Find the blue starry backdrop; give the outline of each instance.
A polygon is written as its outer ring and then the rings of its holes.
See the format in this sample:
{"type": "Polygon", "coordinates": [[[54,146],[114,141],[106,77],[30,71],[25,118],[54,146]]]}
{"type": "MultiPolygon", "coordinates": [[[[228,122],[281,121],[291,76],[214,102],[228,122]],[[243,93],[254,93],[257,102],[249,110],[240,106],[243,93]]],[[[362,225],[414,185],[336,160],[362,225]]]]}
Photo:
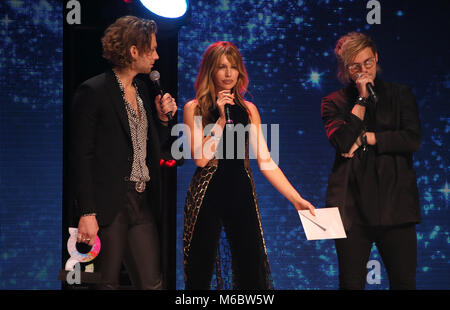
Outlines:
{"type": "Polygon", "coordinates": [[[61,284],[57,277],[61,264],[62,162],[62,2],[55,0],[39,0],[29,1],[5,0],[0,2],[0,289],[59,289],[61,284]]]}
{"type": "MultiPolygon", "coordinates": [[[[423,130],[422,148],[414,155],[423,221],[417,227],[418,251],[417,288],[422,289],[450,289],[449,252],[448,175],[448,149],[450,124],[449,103],[449,41],[439,35],[442,29],[449,29],[449,23],[445,15],[450,5],[444,1],[436,1],[426,5],[419,1],[381,1],[381,24],[368,25],[366,17],[370,11],[365,0],[274,1],[258,0],[221,0],[217,1],[191,1],[192,16],[189,24],[183,27],[179,34],[179,50],[178,73],[179,85],[178,102],[182,105],[195,96],[193,86],[203,52],[211,43],[221,40],[231,41],[241,50],[250,78],[248,99],[256,104],[264,124],[280,124],[280,149],[279,166],[301,194],[319,208],[324,206],[326,186],[335,153],[325,135],[320,115],[320,98],[342,87],[336,79],[336,64],[333,49],[338,38],[351,31],[359,31],[371,35],[378,47],[383,79],[408,85],[413,89],[418,103],[423,130]]],[[[338,268],[333,240],[307,241],[299,218],[293,206],[273,188],[258,170],[256,163],[252,163],[269,260],[276,289],[338,289],[338,268]]],[[[177,217],[177,288],[184,289],[182,247],[183,213],[186,190],[196,167],[190,159],[179,169],[177,217]]],[[[366,289],[386,289],[390,286],[382,264],[381,284],[366,284],[366,289]]],[[[374,246],[370,258],[382,262],[378,252],[374,246]]]]}
{"type": "MultiPolygon", "coordinates": [[[[423,222],[417,227],[419,255],[416,286],[423,289],[449,289],[448,167],[449,99],[448,42],[439,33],[448,28],[447,15],[450,6],[444,1],[435,1],[426,5],[419,1],[381,1],[381,25],[367,25],[367,1],[334,0],[304,1],[257,1],[243,0],[199,1],[191,0],[192,17],[190,23],[181,29],[179,36],[179,103],[183,103],[194,97],[193,84],[202,54],[209,44],[219,40],[229,40],[235,43],[243,54],[250,77],[250,99],[258,106],[263,122],[267,124],[280,124],[280,167],[298,190],[317,207],[323,207],[327,179],[335,153],[325,138],[320,118],[320,98],[341,87],[335,78],[336,64],[332,51],[338,36],[354,30],[366,32],[377,42],[384,79],[408,84],[416,94],[423,128],[423,144],[414,158],[420,192],[423,222]]],[[[62,2],[55,0],[39,0],[31,1],[5,0],[0,3],[0,289],[59,289],[61,283],[55,278],[61,266],[62,147],[62,2]]],[[[260,205],[263,227],[274,281],[276,289],[337,289],[337,262],[332,241],[307,241],[295,210],[264,178],[252,162],[260,205]]],[[[195,167],[189,160],[179,171],[177,249],[177,288],[183,288],[182,239],[184,198],[195,167]]],[[[367,285],[367,289],[384,289],[388,287],[387,275],[382,271],[380,285],[367,285]]],[[[370,258],[380,260],[378,252],[374,249],[370,258]]]]}

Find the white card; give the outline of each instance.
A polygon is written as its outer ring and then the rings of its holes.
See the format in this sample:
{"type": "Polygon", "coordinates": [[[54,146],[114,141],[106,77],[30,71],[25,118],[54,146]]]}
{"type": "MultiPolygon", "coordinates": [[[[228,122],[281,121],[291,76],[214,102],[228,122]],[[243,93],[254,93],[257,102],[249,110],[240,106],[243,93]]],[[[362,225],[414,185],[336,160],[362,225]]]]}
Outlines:
{"type": "Polygon", "coordinates": [[[304,210],[298,211],[300,219],[302,223],[307,239],[308,240],[335,239],[346,238],[346,235],[339,212],[338,207],[333,207],[331,208],[327,208],[315,209],[316,216],[312,215],[309,210],[304,210]]]}

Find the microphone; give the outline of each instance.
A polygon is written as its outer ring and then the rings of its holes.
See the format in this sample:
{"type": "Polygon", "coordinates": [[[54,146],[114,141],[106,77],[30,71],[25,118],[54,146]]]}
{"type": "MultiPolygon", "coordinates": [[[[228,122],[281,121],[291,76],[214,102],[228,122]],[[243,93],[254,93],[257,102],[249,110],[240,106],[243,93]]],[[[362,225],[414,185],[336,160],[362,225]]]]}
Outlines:
{"type": "Polygon", "coordinates": [[[370,96],[374,103],[377,103],[378,99],[373,87],[374,86],[370,83],[368,83],[367,82],[366,87],[368,91],[370,96]]]}
{"type": "Polygon", "coordinates": [[[226,122],[227,125],[232,125],[234,123],[232,119],[231,118],[230,108],[230,104],[225,104],[224,106],[226,122]]]}
{"type": "MultiPolygon", "coordinates": [[[[373,87],[374,86],[370,83],[367,83],[366,86],[366,88],[369,93],[370,98],[371,98],[374,103],[377,103],[378,99],[373,87]]],[[[356,78],[358,78],[362,75],[359,73],[358,73],[356,74],[356,78]]]]}
{"type": "MultiPolygon", "coordinates": [[[[153,82],[158,92],[161,96],[161,100],[164,95],[164,92],[161,87],[160,82],[160,74],[158,71],[154,70],[155,71],[151,71],[150,76],[151,81],[153,82]]],[[[168,121],[172,121],[172,116],[171,112],[169,112],[165,114],[168,118],[168,121]]]]}
{"type": "MultiPolygon", "coordinates": [[[[225,104],[224,107],[225,116],[226,120],[226,125],[230,125],[234,124],[234,121],[231,119],[230,104],[225,104]]],[[[234,88],[232,88],[230,92],[230,94],[233,94],[234,90],[234,88]]]]}

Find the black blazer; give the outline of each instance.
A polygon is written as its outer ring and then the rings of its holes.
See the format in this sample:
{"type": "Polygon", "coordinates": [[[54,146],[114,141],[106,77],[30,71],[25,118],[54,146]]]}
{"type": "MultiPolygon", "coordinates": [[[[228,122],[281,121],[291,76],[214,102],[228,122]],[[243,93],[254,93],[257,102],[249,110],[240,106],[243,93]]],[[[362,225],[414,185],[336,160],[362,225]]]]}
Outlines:
{"type": "MultiPolygon", "coordinates": [[[[421,130],[415,98],[410,89],[403,85],[385,82],[377,78],[375,82],[375,90],[379,98],[376,108],[375,134],[377,142],[376,147],[376,170],[378,177],[380,220],[382,226],[398,225],[412,222],[416,223],[420,222],[420,215],[419,198],[415,172],[413,168],[412,153],[419,149],[421,141],[421,130]]],[[[351,159],[344,158],[339,154],[347,153],[363,129],[363,122],[351,112],[358,96],[358,92],[353,82],[347,87],[332,93],[322,99],[321,110],[322,118],[327,136],[332,145],[336,150],[335,161],[329,179],[326,197],[326,206],[331,207],[338,206],[345,228],[349,229],[355,214],[355,201],[349,189],[349,175],[351,171],[351,159]]]]}
{"type": "MultiPolygon", "coordinates": [[[[115,78],[114,74],[111,70],[85,81],[79,86],[74,96],[71,114],[71,133],[69,154],[70,192],[70,206],[72,213],[71,219],[75,225],[82,214],[96,213],[99,225],[105,225],[110,224],[118,211],[123,207],[127,182],[131,173],[133,156],[133,149],[127,114],[119,87],[115,78]]],[[[150,174],[150,207],[159,215],[161,200],[160,141],[169,139],[169,132],[167,128],[161,125],[158,118],[152,108],[154,104],[150,97],[145,83],[136,79],[139,91],[144,104],[148,120],[147,163],[150,174]]]]}

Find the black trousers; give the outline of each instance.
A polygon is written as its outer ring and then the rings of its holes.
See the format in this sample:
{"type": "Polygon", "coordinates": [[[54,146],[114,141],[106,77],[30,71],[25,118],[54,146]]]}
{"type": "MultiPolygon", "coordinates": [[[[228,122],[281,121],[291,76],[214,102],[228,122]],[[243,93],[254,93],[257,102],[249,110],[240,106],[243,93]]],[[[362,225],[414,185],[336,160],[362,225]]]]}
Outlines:
{"type": "Polygon", "coordinates": [[[233,289],[266,289],[264,262],[261,255],[261,243],[259,226],[251,189],[250,184],[246,184],[241,189],[243,193],[238,193],[237,198],[227,197],[219,198],[219,194],[213,188],[209,188],[199,213],[192,240],[190,252],[185,269],[185,289],[206,290],[210,289],[212,275],[216,258],[218,242],[223,226],[232,251],[233,289]]]}
{"type": "Polygon", "coordinates": [[[134,187],[134,183],[130,182],[130,185],[126,194],[125,205],[123,209],[118,213],[111,224],[99,229],[99,237],[101,241],[101,250],[99,255],[94,262],[94,268],[102,274],[102,284],[97,286],[98,289],[119,289],[119,278],[121,266],[123,261],[135,289],[162,289],[162,280],[160,268],[160,249],[157,228],[147,202],[148,190],[138,194],[134,187]]]}
{"type": "Polygon", "coordinates": [[[338,257],[339,271],[339,289],[348,289],[361,290],[365,288],[366,278],[368,271],[366,265],[368,261],[373,243],[375,242],[386,269],[388,276],[390,285],[390,289],[407,289],[411,290],[416,288],[417,246],[417,237],[415,224],[409,224],[391,227],[372,227],[357,225],[355,223],[347,233],[347,239],[336,239],[335,244],[338,257]]]}

